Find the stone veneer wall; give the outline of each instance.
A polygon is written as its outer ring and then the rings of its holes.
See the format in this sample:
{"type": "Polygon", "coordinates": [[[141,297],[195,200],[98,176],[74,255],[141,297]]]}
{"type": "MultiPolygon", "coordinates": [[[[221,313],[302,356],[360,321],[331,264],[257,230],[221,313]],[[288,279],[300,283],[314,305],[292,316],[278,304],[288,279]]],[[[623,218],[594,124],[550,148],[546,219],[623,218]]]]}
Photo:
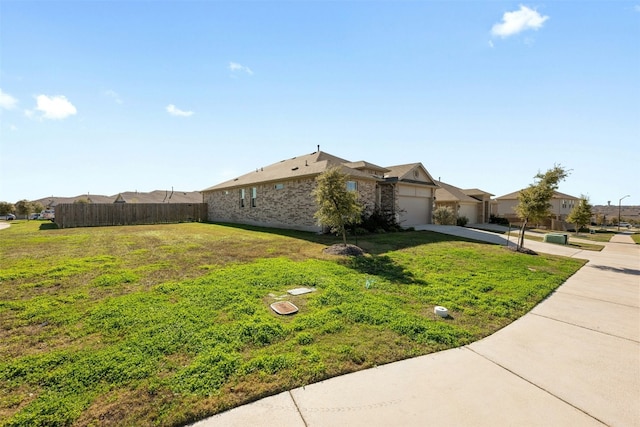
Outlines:
{"type": "MultiPolygon", "coordinates": [[[[314,178],[259,184],[254,186],[257,190],[255,207],[251,207],[251,186],[243,187],[245,191],[245,197],[244,208],[240,204],[240,188],[234,188],[227,190],[218,190],[204,193],[204,200],[208,207],[208,220],[216,222],[226,222],[318,232],[322,230],[314,217],[317,207],[311,193],[315,186],[314,178]],[[283,184],[283,188],[277,189],[276,184],[283,184]]],[[[368,207],[375,206],[376,202],[376,181],[358,181],[358,191],[360,200],[368,207]]]]}
{"type": "Polygon", "coordinates": [[[398,213],[397,198],[397,194],[396,185],[392,184],[386,184],[380,186],[380,195],[381,199],[379,203],[381,210],[386,213],[396,214],[398,213]]]}

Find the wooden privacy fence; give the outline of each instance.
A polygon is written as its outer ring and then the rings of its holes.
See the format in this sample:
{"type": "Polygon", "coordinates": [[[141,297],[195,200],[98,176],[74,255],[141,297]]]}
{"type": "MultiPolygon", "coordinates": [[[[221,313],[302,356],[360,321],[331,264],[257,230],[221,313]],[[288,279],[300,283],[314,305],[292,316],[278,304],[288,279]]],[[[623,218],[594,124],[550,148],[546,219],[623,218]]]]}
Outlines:
{"type": "Polygon", "coordinates": [[[59,228],[66,228],[100,226],[134,225],[168,223],[193,222],[203,222],[207,220],[208,209],[206,203],[196,203],[192,204],[184,203],[129,203],[97,204],[91,203],[83,204],[75,203],[73,204],[59,204],[55,206],[55,222],[59,228]]]}

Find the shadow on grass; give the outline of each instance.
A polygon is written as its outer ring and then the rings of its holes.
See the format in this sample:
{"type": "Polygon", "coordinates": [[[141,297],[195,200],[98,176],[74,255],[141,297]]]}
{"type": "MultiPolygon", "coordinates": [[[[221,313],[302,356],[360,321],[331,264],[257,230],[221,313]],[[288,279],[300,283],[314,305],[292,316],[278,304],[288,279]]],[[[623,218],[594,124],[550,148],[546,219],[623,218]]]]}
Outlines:
{"type": "Polygon", "coordinates": [[[56,223],[52,222],[45,222],[47,223],[43,223],[39,226],[39,230],[49,230],[58,229],[58,227],[56,223]]]}
{"type": "MultiPolygon", "coordinates": [[[[474,240],[452,235],[427,231],[401,231],[403,232],[375,233],[347,237],[347,243],[353,244],[362,248],[368,253],[372,255],[381,255],[391,251],[404,249],[427,244],[445,242],[452,242],[456,241],[477,243],[481,244],[496,245],[491,243],[474,240]]],[[[241,224],[225,223],[211,223],[209,224],[232,228],[271,234],[299,239],[329,246],[338,243],[342,243],[342,239],[333,235],[293,230],[262,227],[241,224]]]]}
{"type": "MultiPolygon", "coordinates": [[[[337,261],[348,267],[362,273],[385,278],[393,282],[423,284],[424,282],[395,262],[386,253],[393,251],[429,244],[445,242],[469,242],[494,246],[495,244],[473,240],[451,235],[427,231],[404,231],[385,233],[348,236],[348,243],[355,244],[367,252],[367,256],[345,257],[337,261]]],[[[321,234],[309,232],[253,226],[241,224],[223,223],[210,223],[215,225],[244,230],[266,233],[298,239],[329,246],[338,243],[342,243],[342,239],[330,234],[321,234]]]]}
{"type": "Polygon", "coordinates": [[[427,284],[422,280],[416,279],[414,275],[393,261],[390,257],[383,255],[373,255],[367,257],[363,256],[347,258],[343,261],[344,265],[357,271],[362,273],[384,278],[392,282],[423,284],[427,284]]]}

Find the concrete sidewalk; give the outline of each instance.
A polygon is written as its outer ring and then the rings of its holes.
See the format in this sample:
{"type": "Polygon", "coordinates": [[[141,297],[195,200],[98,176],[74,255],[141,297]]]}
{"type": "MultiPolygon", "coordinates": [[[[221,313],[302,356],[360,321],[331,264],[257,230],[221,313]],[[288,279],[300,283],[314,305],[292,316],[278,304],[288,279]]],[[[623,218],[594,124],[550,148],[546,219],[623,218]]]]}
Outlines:
{"type": "MultiPolygon", "coordinates": [[[[588,263],[561,286],[557,291],[526,315],[489,337],[464,347],[453,349],[350,374],[282,393],[217,415],[194,424],[199,427],[222,426],[484,426],[640,426],[640,246],[634,244],[628,235],[619,234],[600,252],[582,251],[559,245],[527,241],[526,246],[534,251],[589,259],[588,263]]],[[[459,227],[445,229],[434,230],[476,239],[486,233],[459,227]]],[[[501,236],[487,232],[484,240],[499,242],[501,236]]]]}

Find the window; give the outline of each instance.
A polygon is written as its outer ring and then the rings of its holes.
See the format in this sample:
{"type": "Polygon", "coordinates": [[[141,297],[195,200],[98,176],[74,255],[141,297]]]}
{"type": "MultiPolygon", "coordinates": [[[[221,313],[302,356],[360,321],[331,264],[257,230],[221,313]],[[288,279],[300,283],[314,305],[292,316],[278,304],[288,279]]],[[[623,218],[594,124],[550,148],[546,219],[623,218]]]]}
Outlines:
{"type": "Polygon", "coordinates": [[[239,204],[241,208],[245,207],[245,191],[244,189],[240,189],[239,192],[239,196],[240,202],[239,204]]]}
{"type": "Polygon", "coordinates": [[[357,182],[355,181],[347,181],[346,188],[347,186],[347,191],[357,191],[357,182]]]}
{"type": "Polygon", "coordinates": [[[256,207],[257,189],[258,188],[255,187],[251,188],[251,207],[256,207]]]}
{"type": "Polygon", "coordinates": [[[284,184],[282,183],[278,183],[274,185],[274,187],[276,190],[280,190],[284,188],[284,184]]]}

